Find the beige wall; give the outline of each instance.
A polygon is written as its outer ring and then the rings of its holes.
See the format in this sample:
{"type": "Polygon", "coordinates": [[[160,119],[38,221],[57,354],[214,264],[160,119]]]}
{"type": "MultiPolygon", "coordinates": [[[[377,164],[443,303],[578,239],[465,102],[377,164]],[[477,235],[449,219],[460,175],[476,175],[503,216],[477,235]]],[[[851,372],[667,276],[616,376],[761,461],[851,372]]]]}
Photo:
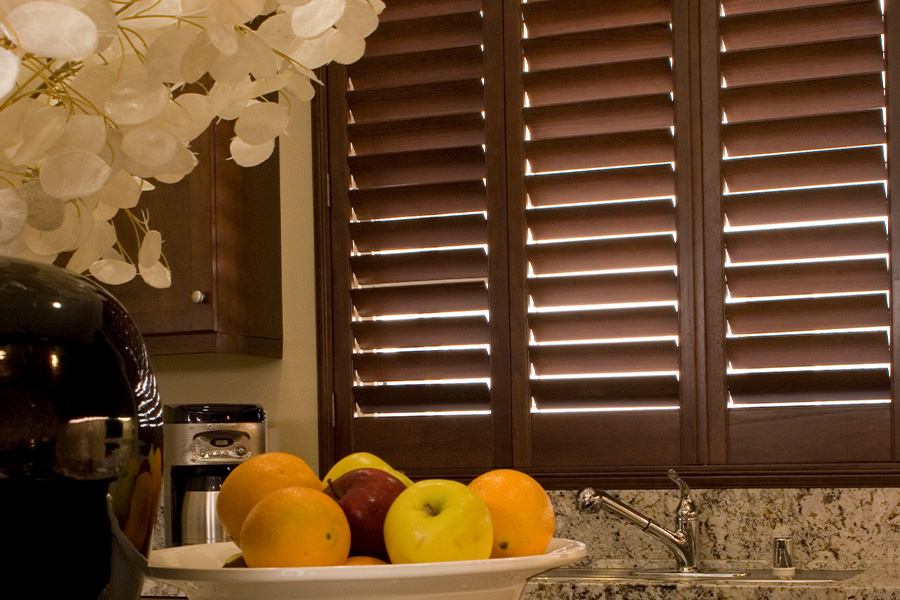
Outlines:
{"type": "Polygon", "coordinates": [[[190,355],[154,357],[152,361],[164,404],[207,402],[240,403],[259,403],[265,408],[269,429],[269,449],[291,452],[303,458],[318,471],[317,428],[317,395],[314,308],[315,310],[312,215],[311,152],[308,103],[293,102],[293,120],[287,135],[280,139],[281,174],[282,258],[284,321],[284,352],[281,360],[221,355],[190,355]]]}

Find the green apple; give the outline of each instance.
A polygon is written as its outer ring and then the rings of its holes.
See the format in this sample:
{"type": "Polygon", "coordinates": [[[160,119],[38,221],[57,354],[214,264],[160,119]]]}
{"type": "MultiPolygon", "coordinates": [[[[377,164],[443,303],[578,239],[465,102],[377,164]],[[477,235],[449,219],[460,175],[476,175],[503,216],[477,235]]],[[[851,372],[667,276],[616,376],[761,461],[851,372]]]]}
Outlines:
{"type": "Polygon", "coordinates": [[[443,479],[432,479],[416,482],[401,493],[394,501],[389,509],[384,522],[384,541],[391,562],[397,564],[487,559],[491,555],[493,531],[489,510],[483,500],[472,490],[462,483],[443,479]]]}
{"type": "Polygon", "coordinates": [[[383,470],[389,473],[404,483],[407,487],[412,485],[412,481],[405,474],[392,468],[387,462],[371,453],[365,452],[357,452],[348,455],[339,460],[328,472],[322,480],[325,485],[330,480],[335,481],[342,475],[352,470],[364,468],[375,468],[383,470]]]}

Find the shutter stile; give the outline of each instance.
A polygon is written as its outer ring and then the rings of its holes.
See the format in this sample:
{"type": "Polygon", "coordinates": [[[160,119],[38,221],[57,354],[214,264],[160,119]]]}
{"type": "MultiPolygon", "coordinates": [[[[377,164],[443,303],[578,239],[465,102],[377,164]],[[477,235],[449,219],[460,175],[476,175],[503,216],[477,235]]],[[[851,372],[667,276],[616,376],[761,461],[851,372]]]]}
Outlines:
{"type": "Polygon", "coordinates": [[[377,31],[368,39],[366,57],[348,67],[348,190],[350,253],[353,355],[353,447],[375,453],[399,468],[412,469],[435,462],[428,451],[421,451],[422,440],[466,447],[460,450],[458,468],[490,461],[490,355],[487,252],[483,29],[480,1],[429,2],[399,0],[388,3],[377,31]]]}
{"type": "Polygon", "coordinates": [[[679,462],[679,336],[674,139],[672,3],[659,0],[590,2],[563,0],[523,2],[522,72],[527,246],[527,278],[532,445],[530,458],[534,466],[568,464],[573,466],[670,464],[679,462]],[[648,445],[632,434],[642,430],[655,441],[648,445]]]}
{"type": "Polygon", "coordinates": [[[725,302],[729,437],[729,461],[735,464],[890,460],[890,327],[884,72],[883,21],[879,1],[807,2],[764,0],[723,0],[720,20],[721,124],[726,294],[725,302]],[[798,449],[796,431],[815,430],[798,449]],[[858,442],[862,430],[867,442],[858,442]]]}

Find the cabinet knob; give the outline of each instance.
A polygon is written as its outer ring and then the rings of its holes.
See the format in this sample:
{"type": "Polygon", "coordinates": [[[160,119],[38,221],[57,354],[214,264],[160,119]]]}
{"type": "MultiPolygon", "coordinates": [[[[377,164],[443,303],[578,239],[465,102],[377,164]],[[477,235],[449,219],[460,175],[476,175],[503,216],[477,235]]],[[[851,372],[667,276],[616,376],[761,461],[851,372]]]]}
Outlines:
{"type": "Polygon", "coordinates": [[[195,290],[191,292],[191,301],[195,304],[201,304],[205,302],[208,296],[203,292],[199,290],[195,290]]]}

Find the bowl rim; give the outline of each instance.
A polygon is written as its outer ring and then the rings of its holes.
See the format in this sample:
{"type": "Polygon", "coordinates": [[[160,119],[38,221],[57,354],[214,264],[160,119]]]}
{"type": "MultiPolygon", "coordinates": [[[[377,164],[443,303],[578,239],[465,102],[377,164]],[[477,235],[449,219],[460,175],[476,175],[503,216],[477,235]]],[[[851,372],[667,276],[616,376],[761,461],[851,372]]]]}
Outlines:
{"type": "Polygon", "coordinates": [[[553,568],[574,562],[586,556],[587,548],[583,542],[562,538],[553,538],[543,554],[520,557],[407,564],[363,565],[346,565],[319,567],[282,568],[276,567],[252,568],[234,568],[212,567],[211,564],[222,564],[240,550],[231,542],[223,542],[151,550],[146,577],[167,583],[207,581],[228,582],[284,582],[394,579],[398,578],[443,577],[498,573],[517,573],[529,577],[553,568]]]}

